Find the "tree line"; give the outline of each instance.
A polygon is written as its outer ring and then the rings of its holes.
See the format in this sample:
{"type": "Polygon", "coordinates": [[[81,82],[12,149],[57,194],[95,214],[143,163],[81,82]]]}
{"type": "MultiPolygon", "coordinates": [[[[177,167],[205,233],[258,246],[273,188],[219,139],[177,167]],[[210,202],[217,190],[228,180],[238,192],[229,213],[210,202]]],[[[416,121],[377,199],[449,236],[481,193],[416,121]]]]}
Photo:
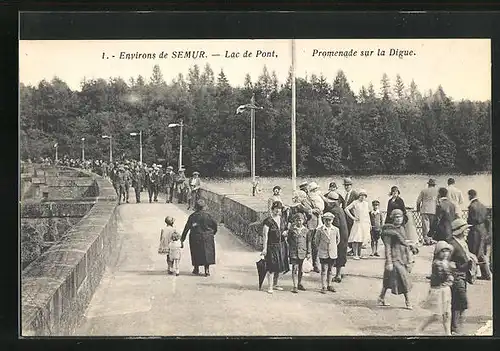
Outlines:
{"type": "MultiPolygon", "coordinates": [[[[289,175],[291,171],[291,117],[291,73],[284,84],[279,84],[276,74],[265,67],[255,82],[247,73],[243,87],[232,86],[222,70],[216,75],[208,64],[202,69],[197,65],[191,66],[186,78],[181,73],[169,83],[165,82],[159,66],[155,65],[150,78],[139,76],[126,82],[120,78],[82,80],[80,92],[71,90],[65,82],[56,77],[49,81],[43,80],[36,86],[20,85],[20,146],[22,159],[54,156],[54,143],[58,143],[59,156],[80,157],[82,140],[84,136],[86,158],[108,160],[109,141],[101,135],[113,135],[113,158],[139,158],[139,139],[129,134],[141,130],[143,135],[143,161],[176,165],[178,161],[179,128],[167,128],[170,123],[184,122],[183,165],[189,169],[198,169],[204,176],[221,176],[247,173],[250,167],[250,112],[235,115],[236,107],[249,102],[254,92],[256,104],[264,108],[256,111],[256,171],[258,175],[289,175]]],[[[393,83],[385,73],[381,78],[381,89],[377,93],[371,83],[356,93],[352,90],[343,71],[339,71],[332,81],[322,75],[296,79],[297,99],[297,170],[299,175],[426,173],[435,174],[449,172],[471,173],[491,170],[491,101],[452,101],[440,86],[434,91],[421,92],[413,81],[406,85],[398,75],[393,83]]]]}

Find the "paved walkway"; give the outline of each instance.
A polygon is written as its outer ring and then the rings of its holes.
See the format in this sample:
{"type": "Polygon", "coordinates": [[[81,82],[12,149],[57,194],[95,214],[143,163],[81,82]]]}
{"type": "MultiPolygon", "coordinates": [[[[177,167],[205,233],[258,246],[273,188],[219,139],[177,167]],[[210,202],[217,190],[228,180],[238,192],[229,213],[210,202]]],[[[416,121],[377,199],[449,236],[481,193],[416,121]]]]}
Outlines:
{"type": "MultiPolygon", "coordinates": [[[[259,257],[259,252],[249,248],[221,225],[216,238],[216,265],[211,267],[211,277],[192,276],[191,271],[189,246],[185,245],[180,267],[181,275],[177,277],[167,275],[164,257],[157,254],[160,230],[166,214],[176,218],[177,227],[182,230],[188,214],[184,205],[164,204],[163,200],[158,203],[124,204],[119,207],[119,251],[116,264],[107,268],[101,284],[94,295],[81,326],[74,335],[91,336],[232,336],[241,335],[252,336],[263,335],[284,336],[307,335],[353,336],[372,335],[415,335],[415,328],[429,313],[418,308],[418,302],[424,298],[428,289],[428,282],[425,278],[429,271],[430,249],[423,247],[412,275],[414,287],[412,293],[415,307],[414,311],[404,310],[404,297],[387,294],[392,307],[379,307],[375,301],[380,290],[384,259],[377,258],[348,262],[345,280],[336,286],[338,293],[319,294],[319,274],[312,273],[306,276],[304,284],[308,291],[292,294],[289,290],[292,285],[290,273],[286,274],[283,280],[284,291],[277,291],[272,295],[258,290],[255,263],[259,257]]],[[[470,308],[465,327],[467,334],[490,334],[486,325],[492,318],[492,282],[479,282],[469,287],[470,308]]],[[[442,332],[439,324],[428,329],[428,335],[438,335],[442,332]]]]}

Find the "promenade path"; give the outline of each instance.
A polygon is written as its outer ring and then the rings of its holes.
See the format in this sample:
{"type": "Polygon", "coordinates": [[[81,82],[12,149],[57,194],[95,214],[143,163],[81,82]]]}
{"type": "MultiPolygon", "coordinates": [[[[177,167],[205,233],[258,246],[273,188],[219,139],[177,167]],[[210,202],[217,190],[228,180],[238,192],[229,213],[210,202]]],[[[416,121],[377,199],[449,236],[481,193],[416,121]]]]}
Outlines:
{"type": "MultiPolygon", "coordinates": [[[[179,277],[166,275],[165,257],[157,254],[160,230],[166,215],[175,217],[177,226],[181,231],[189,214],[184,205],[166,204],[162,198],[159,203],[123,204],[119,207],[119,245],[115,262],[107,268],[103,278],[86,312],[85,317],[74,336],[255,336],[259,335],[276,336],[316,335],[335,336],[415,335],[415,328],[430,313],[418,307],[428,290],[428,282],[425,278],[430,268],[431,249],[423,246],[412,275],[414,311],[405,310],[403,296],[386,295],[391,307],[378,307],[376,300],[380,290],[384,261],[382,257],[356,261],[349,260],[346,269],[346,276],[341,284],[336,284],[337,293],[320,294],[319,274],[311,273],[306,276],[304,284],[308,291],[291,294],[291,276],[288,272],[282,281],[283,291],[275,291],[273,295],[258,290],[255,264],[260,253],[248,247],[221,225],[216,237],[216,265],[211,267],[211,277],[193,276],[187,240],[180,266],[181,273],[179,277]]],[[[468,286],[470,304],[464,331],[471,336],[478,332],[491,336],[492,303],[492,282],[479,281],[474,285],[468,286]]],[[[441,325],[432,325],[426,334],[438,335],[442,333],[441,325]]]]}

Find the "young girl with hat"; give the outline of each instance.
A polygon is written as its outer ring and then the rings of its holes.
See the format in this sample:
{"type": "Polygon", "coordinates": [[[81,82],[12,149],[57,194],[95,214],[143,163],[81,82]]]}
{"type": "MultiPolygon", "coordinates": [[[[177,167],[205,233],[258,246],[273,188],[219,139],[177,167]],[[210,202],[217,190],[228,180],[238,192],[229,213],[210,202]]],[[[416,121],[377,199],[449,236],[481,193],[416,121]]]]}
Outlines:
{"type": "Polygon", "coordinates": [[[451,335],[451,287],[453,283],[453,278],[451,266],[449,260],[450,254],[453,247],[444,241],[439,241],[436,245],[434,253],[434,257],[432,265],[432,270],[429,293],[427,299],[422,303],[422,308],[430,310],[433,314],[417,329],[420,334],[431,324],[440,320],[442,321],[444,329],[446,335],[451,335]]]}
{"type": "Polygon", "coordinates": [[[305,216],[301,213],[296,213],[292,218],[292,224],[289,229],[287,238],[289,247],[289,255],[290,263],[292,266],[293,293],[298,293],[298,290],[304,291],[306,290],[302,284],[303,266],[304,259],[310,259],[311,255],[311,240],[310,231],[304,226],[305,216]]]}
{"type": "Polygon", "coordinates": [[[322,215],[323,225],[319,227],[316,231],[314,239],[318,252],[318,256],[321,266],[321,276],[322,288],[321,293],[325,294],[328,291],[335,292],[335,290],[331,284],[332,276],[332,269],[337,258],[337,247],[340,242],[340,233],[338,228],[333,225],[334,214],[327,212],[322,215]]]}

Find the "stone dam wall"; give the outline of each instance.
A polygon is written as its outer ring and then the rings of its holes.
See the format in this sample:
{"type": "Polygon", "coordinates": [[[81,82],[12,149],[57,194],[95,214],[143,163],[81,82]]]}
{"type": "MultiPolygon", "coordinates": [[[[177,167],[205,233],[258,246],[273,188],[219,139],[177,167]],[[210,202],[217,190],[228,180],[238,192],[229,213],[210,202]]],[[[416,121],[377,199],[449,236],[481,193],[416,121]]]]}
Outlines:
{"type": "MultiPolygon", "coordinates": [[[[97,195],[92,202],[86,201],[73,202],[63,201],[50,201],[46,203],[26,203],[22,213],[36,214],[38,222],[55,215],[68,220],[72,225],[57,241],[24,269],[21,273],[21,333],[22,337],[37,336],[69,336],[77,327],[103,275],[105,267],[111,260],[113,249],[116,245],[118,231],[117,226],[116,194],[110,182],[97,175],[83,172],[82,175],[93,180],[94,190],[97,195]],[[63,217],[71,212],[74,216],[63,217]]],[[[63,194],[71,193],[64,190],[63,194]]]]}

